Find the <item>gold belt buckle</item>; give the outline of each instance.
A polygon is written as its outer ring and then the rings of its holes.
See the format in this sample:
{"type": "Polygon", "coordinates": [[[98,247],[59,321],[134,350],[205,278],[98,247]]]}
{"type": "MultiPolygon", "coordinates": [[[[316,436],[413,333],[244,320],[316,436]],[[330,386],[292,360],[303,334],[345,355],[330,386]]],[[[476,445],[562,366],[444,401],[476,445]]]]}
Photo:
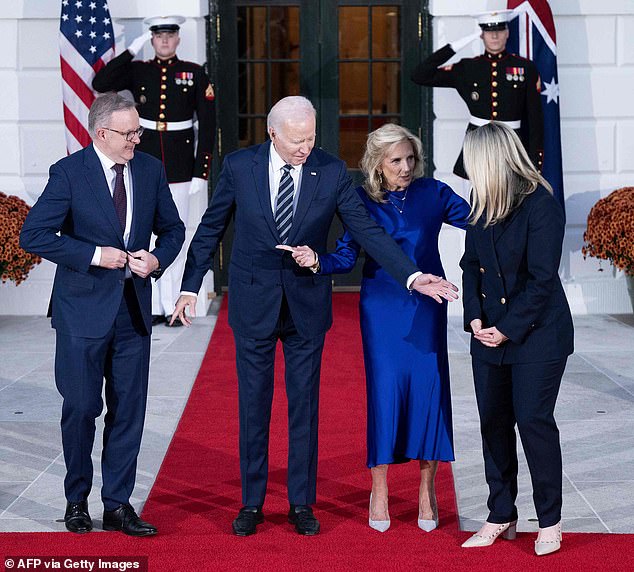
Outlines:
{"type": "Polygon", "coordinates": [[[166,131],[167,129],[167,122],[163,121],[157,121],[156,124],[156,130],[159,131],[166,131]]]}

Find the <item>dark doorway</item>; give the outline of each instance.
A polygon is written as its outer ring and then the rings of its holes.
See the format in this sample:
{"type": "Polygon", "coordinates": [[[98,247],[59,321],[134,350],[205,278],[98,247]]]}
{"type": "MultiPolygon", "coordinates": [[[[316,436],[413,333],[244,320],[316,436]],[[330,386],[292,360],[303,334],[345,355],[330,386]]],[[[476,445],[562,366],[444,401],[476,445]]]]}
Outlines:
{"type": "MultiPolygon", "coordinates": [[[[361,178],[358,166],[367,133],[387,122],[395,122],[407,126],[421,137],[428,156],[432,157],[432,90],[421,90],[409,80],[410,71],[431,49],[431,23],[428,11],[428,0],[357,1],[317,0],[274,1],[260,0],[210,0],[209,35],[209,71],[216,84],[218,119],[218,152],[215,160],[217,173],[224,154],[266,140],[266,115],[271,105],[284,96],[302,94],[312,101],[318,112],[317,145],[345,160],[355,182],[360,183],[361,178]]],[[[231,248],[232,229],[228,229],[215,261],[215,285],[217,292],[226,287],[228,262],[231,248]]],[[[353,273],[333,276],[334,288],[355,288],[359,286],[361,260],[353,273]]],[[[335,240],[344,232],[338,218],[330,230],[329,247],[334,248],[335,240]]]]}

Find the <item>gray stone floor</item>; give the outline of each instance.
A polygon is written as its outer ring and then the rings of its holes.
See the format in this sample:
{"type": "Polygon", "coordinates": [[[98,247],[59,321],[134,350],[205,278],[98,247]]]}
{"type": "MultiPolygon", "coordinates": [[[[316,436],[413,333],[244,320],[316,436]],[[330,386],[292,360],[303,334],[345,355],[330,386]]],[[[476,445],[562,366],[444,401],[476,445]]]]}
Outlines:
{"type": "MultiPolygon", "coordinates": [[[[576,354],[569,360],[556,411],[561,433],[564,460],[564,530],[634,533],[634,322],[631,317],[595,316],[576,316],[576,354]]],[[[58,422],[61,400],[54,386],[53,368],[54,333],[47,318],[0,316],[0,531],[61,531],[64,502],[62,493],[64,469],[58,422]]],[[[197,320],[191,329],[154,328],[148,410],[133,503],[140,510],[154,481],[181,414],[215,323],[215,304],[211,315],[197,320]]],[[[486,494],[477,417],[468,352],[468,336],[462,331],[460,319],[451,317],[449,325],[449,338],[457,461],[453,465],[462,528],[475,531],[487,514],[486,494]]],[[[531,531],[537,529],[527,468],[524,461],[521,466],[519,494],[520,530],[531,531]]],[[[95,482],[91,498],[93,511],[97,517],[100,481],[98,455],[100,438],[96,437],[95,482]]]]}

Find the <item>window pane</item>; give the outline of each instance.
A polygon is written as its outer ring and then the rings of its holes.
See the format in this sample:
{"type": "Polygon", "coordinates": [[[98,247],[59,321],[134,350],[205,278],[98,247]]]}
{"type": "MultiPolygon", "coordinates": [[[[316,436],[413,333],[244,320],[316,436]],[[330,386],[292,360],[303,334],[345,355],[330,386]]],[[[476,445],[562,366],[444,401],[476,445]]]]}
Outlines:
{"type": "Polygon", "coordinates": [[[340,114],[368,114],[368,65],[364,63],[356,62],[354,63],[339,63],[339,94],[340,114]]]}
{"type": "Polygon", "coordinates": [[[299,95],[299,63],[271,63],[271,75],[270,79],[272,104],[286,96],[293,95],[299,95]]]}
{"type": "Polygon", "coordinates": [[[299,59],[299,7],[271,7],[270,12],[270,45],[271,43],[270,57],[274,59],[299,59]]]}
{"type": "Polygon", "coordinates": [[[380,6],[372,8],[372,58],[400,58],[400,14],[398,6],[380,6]]]}
{"type": "Polygon", "coordinates": [[[343,59],[348,58],[369,58],[368,40],[368,7],[341,7],[339,10],[339,58],[343,59]]]}
{"type": "MultiPolygon", "coordinates": [[[[371,129],[372,131],[377,129],[383,125],[389,123],[400,124],[400,117],[396,116],[392,117],[388,117],[382,116],[384,117],[373,117],[371,123],[371,129]]],[[[414,134],[417,135],[417,133],[414,134]]]]}
{"type": "Polygon", "coordinates": [[[372,113],[400,113],[400,63],[382,62],[372,64],[372,113]]]}
{"type": "Polygon", "coordinates": [[[358,169],[360,160],[363,154],[364,149],[368,132],[369,123],[367,117],[342,117],[340,120],[340,132],[339,157],[346,162],[349,169],[358,169]]]}
{"type": "Polygon", "coordinates": [[[241,148],[264,142],[267,138],[266,125],[266,118],[243,118],[245,117],[239,119],[239,145],[241,148]]]}
{"type": "Polygon", "coordinates": [[[238,62],[238,76],[239,112],[249,114],[261,114],[267,112],[266,89],[267,82],[266,71],[266,64],[262,63],[250,63],[238,62]]]}
{"type": "Polygon", "coordinates": [[[238,55],[239,59],[261,59],[266,57],[266,7],[238,7],[237,11],[238,39],[238,55]]]}

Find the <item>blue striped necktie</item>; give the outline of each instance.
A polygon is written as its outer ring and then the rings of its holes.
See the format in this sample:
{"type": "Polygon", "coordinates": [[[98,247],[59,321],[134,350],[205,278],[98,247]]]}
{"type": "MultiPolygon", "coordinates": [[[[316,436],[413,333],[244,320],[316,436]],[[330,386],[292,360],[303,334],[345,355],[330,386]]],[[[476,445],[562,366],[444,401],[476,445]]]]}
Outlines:
{"type": "Polygon", "coordinates": [[[275,220],[282,244],[285,244],[288,238],[292,224],[293,210],[294,183],[291,174],[292,166],[287,164],[282,167],[283,172],[280,182],[277,197],[275,212],[275,220]]]}

